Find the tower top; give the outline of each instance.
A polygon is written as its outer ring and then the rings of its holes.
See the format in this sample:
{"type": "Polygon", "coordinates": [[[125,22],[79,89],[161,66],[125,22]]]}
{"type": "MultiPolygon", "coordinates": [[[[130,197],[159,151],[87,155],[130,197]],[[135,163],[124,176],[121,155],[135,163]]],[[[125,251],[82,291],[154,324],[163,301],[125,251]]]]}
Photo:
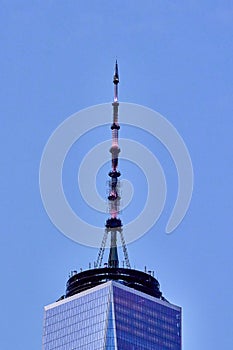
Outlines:
{"type": "Polygon", "coordinates": [[[120,213],[120,184],[119,177],[122,175],[118,169],[118,158],[120,151],[118,140],[120,126],[118,118],[118,110],[119,106],[118,97],[118,88],[119,80],[118,63],[116,59],[113,79],[114,89],[114,100],[112,104],[113,112],[111,129],[112,137],[112,144],[110,149],[111,157],[111,169],[108,174],[110,178],[109,182],[109,191],[108,200],[110,217],[106,220],[104,233],[100,249],[98,253],[97,260],[94,264],[94,270],[89,264],[89,270],[79,272],[73,271],[66,285],[66,294],[59,299],[60,300],[74,295],[94,287],[98,285],[106,283],[106,281],[115,281],[141,292],[145,293],[161,300],[165,300],[160,290],[160,286],[152,271],[144,272],[133,269],[131,269],[126,245],[123,233],[123,224],[118,216],[120,213]],[[102,262],[108,236],[110,239],[110,245],[108,261],[102,268],[102,262]],[[118,249],[117,239],[121,241],[122,248],[124,256],[123,268],[119,266],[118,249]]]}

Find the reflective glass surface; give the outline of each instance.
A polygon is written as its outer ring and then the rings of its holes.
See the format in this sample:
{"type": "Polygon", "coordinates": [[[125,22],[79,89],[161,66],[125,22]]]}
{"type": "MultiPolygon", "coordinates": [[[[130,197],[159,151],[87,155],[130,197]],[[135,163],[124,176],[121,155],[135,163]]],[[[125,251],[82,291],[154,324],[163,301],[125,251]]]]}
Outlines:
{"type": "Polygon", "coordinates": [[[58,305],[48,309],[45,312],[43,342],[43,350],[50,350],[54,349],[59,350],[69,350],[73,349],[88,350],[103,350],[106,336],[107,316],[110,300],[110,286],[108,286],[99,290],[89,292],[84,295],[77,295],[77,298],[71,300],[63,303],[58,303],[58,305]]]}
{"type": "Polygon", "coordinates": [[[148,299],[133,291],[133,290],[129,292],[114,285],[113,289],[115,320],[116,324],[117,344],[119,350],[146,350],[150,349],[157,350],[181,350],[181,312],[179,308],[174,308],[167,303],[159,303],[155,298],[152,300],[148,299]]]}
{"type": "Polygon", "coordinates": [[[46,307],[44,323],[43,346],[43,350],[136,350],[181,350],[181,309],[168,303],[162,302],[155,298],[147,296],[130,288],[122,287],[119,283],[113,282],[109,282],[103,285],[46,307]]]}
{"type": "Polygon", "coordinates": [[[117,349],[116,345],[115,334],[115,323],[114,318],[112,301],[111,301],[109,310],[108,315],[107,328],[106,341],[105,345],[104,350],[113,350],[117,349]]]}

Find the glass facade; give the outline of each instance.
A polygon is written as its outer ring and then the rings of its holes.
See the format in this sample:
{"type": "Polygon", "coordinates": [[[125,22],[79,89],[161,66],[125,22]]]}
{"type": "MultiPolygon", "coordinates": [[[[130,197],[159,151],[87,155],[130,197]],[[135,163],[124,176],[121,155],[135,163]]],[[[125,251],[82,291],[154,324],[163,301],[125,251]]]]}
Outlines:
{"type": "Polygon", "coordinates": [[[106,287],[87,291],[63,300],[45,308],[44,330],[43,343],[43,350],[50,350],[54,349],[59,350],[69,350],[73,349],[88,350],[100,350],[104,349],[107,327],[107,320],[106,316],[108,312],[110,301],[111,291],[111,286],[107,285],[106,287]]]}
{"type": "Polygon", "coordinates": [[[108,350],[181,350],[181,309],[178,307],[127,287],[123,286],[119,283],[110,281],[104,284],[45,307],[45,312],[43,336],[43,350],[108,350]]]}
{"type": "Polygon", "coordinates": [[[181,309],[166,302],[162,302],[154,298],[138,292],[130,291],[114,286],[113,289],[113,294],[115,317],[117,341],[118,348],[122,350],[144,350],[148,349],[161,350],[181,350],[181,309]]]}

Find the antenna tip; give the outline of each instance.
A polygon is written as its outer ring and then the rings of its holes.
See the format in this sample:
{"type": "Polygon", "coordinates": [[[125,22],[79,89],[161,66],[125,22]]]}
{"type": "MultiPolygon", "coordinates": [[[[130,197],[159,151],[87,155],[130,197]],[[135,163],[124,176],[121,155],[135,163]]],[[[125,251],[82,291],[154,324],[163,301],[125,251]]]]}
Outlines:
{"type": "Polygon", "coordinates": [[[116,58],[115,67],[114,76],[113,78],[113,82],[116,86],[119,82],[119,78],[118,67],[118,63],[116,58]]]}

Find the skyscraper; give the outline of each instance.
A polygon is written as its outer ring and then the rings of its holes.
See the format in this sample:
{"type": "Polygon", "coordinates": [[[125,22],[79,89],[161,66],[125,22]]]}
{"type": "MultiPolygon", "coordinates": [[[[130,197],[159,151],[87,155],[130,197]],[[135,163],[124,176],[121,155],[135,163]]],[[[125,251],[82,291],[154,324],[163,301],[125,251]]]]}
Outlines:
{"type": "Polygon", "coordinates": [[[113,122],[111,126],[112,132],[112,146],[110,150],[112,157],[112,168],[109,174],[109,194],[108,198],[110,218],[106,221],[104,237],[99,252],[95,268],[78,273],[73,271],[66,285],[66,293],[56,302],[45,307],[45,312],[43,334],[43,350],[136,350],[181,350],[181,308],[171,304],[161,294],[159,282],[154,278],[152,271],[144,272],[131,269],[122,229],[122,223],[118,216],[120,198],[118,194],[119,186],[118,156],[120,151],[118,144],[118,132],[120,128],[118,121],[118,88],[119,78],[117,61],[113,81],[114,85],[113,122]],[[125,258],[126,268],[119,267],[117,244],[117,234],[120,238],[125,258]],[[110,247],[108,263],[102,268],[103,255],[108,236],[110,236],[110,247]]]}

